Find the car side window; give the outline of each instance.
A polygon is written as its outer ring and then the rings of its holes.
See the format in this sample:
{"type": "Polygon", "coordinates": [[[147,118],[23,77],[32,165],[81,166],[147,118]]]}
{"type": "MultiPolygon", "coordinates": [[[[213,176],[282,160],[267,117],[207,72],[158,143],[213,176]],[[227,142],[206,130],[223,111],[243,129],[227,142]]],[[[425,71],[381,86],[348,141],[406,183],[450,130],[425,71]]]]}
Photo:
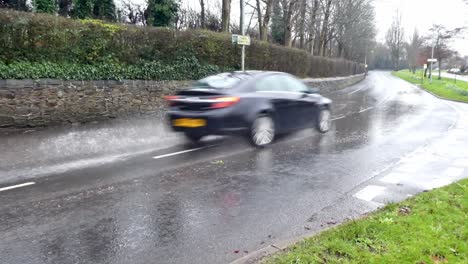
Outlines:
{"type": "Polygon", "coordinates": [[[283,82],[284,84],[285,82],[285,87],[287,91],[292,92],[303,93],[304,91],[308,91],[309,89],[303,82],[297,79],[290,76],[284,75],[286,76],[282,76],[283,82]]]}
{"type": "Polygon", "coordinates": [[[284,86],[282,81],[279,77],[281,76],[275,75],[270,75],[260,79],[256,84],[255,87],[256,91],[282,91],[284,90],[284,86]]]}

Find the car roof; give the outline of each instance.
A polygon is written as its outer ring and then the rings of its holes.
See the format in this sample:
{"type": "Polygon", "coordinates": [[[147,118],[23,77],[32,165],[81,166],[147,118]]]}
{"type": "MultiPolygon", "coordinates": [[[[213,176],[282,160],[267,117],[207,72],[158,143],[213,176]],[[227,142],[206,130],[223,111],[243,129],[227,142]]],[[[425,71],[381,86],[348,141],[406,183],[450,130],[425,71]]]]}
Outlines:
{"type": "Polygon", "coordinates": [[[238,77],[245,80],[247,79],[256,78],[266,75],[275,74],[285,74],[287,73],[272,71],[268,71],[252,70],[248,70],[246,71],[237,71],[221,73],[219,74],[230,74],[234,76],[238,77]]]}

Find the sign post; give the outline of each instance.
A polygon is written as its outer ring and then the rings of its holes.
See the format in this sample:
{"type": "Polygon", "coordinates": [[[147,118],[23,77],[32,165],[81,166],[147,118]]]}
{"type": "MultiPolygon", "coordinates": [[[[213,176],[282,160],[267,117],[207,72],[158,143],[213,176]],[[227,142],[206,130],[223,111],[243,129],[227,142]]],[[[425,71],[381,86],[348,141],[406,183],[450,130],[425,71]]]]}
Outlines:
{"type": "Polygon", "coordinates": [[[421,82],[423,85],[424,77],[424,72],[425,72],[427,68],[427,64],[424,64],[423,67],[422,75],[421,82]]]}
{"type": "MultiPolygon", "coordinates": [[[[244,0],[240,0],[240,21],[241,35],[243,36],[245,35],[244,20],[244,0]]],[[[241,62],[241,70],[244,71],[245,71],[245,45],[242,45],[241,62]]]]}
{"type": "MultiPolygon", "coordinates": [[[[433,75],[432,71],[433,67],[433,62],[437,62],[437,59],[431,58],[431,59],[426,60],[429,62],[430,62],[430,83],[432,83],[432,73],[433,75]]],[[[432,56],[433,58],[433,49],[432,51],[432,56]]]]}

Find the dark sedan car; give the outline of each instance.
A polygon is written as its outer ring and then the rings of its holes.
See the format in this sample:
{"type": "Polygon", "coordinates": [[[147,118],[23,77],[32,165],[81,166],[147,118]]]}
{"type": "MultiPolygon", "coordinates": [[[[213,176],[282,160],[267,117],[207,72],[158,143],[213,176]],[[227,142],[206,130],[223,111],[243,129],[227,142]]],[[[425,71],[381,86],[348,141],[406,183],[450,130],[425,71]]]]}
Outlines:
{"type": "Polygon", "coordinates": [[[198,81],[190,88],[179,92],[175,95],[165,97],[170,106],[168,114],[171,126],[175,131],[182,132],[192,141],[197,141],[207,135],[221,135],[238,134],[248,136],[252,143],[257,146],[263,146],[272,142],[276,135],[303,128],[312,127],[323,133],[329,130],[331,119],[330,109],[331,100],[320,95],[317,89],[311,88],[295,77],[286,73],[274,72],[249,71],[245,72],[237,72],[223,73],[207,77],[198,81]]]}

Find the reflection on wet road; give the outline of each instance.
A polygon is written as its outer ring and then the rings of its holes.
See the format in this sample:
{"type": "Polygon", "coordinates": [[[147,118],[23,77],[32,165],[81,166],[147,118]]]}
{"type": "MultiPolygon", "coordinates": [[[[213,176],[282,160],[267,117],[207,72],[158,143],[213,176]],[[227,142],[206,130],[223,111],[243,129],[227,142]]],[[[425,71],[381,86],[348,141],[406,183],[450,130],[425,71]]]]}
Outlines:
{"type": "MultiPolygon", "coordinates": [[[[268,148],[256,150],[240,139],[232,138],[223,139],[215,138],[203,142],[208,147],[186,152],[194,147],[178,144],[125,159],[120,159],[97,166],[52,173],[47,177],[38,179],[34,185],[0,193],[0,263],[225,263],[273,242],[287,239],[306,233],[304,225],[311,222],[326,222],[322,211],[346,197],[353,188],[377,175],[382,169],[391,166],[406,154],[427,143],[442,137],[457,118],[453,110],[443,103],[385,72],[373,72],[361,83],[330,95],[334,102],[333,114],[335,119],[331,132],[322,136],[309,129],[283,138],[268,148]]],[[[340,212],[360,211],[359,205],[348,204],[340,212]]]]}

